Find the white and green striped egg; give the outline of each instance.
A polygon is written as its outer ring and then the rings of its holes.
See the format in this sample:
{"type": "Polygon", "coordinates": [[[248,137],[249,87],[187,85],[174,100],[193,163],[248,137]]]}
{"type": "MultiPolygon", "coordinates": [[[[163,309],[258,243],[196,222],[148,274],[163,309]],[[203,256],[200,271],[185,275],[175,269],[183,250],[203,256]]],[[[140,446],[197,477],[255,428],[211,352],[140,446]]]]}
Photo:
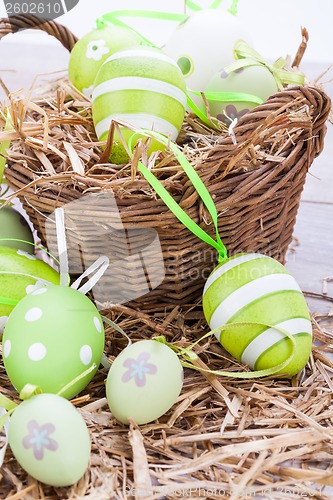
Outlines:
{"type": "MultiPolygon", "coordinates": [[[[136,129],[149,129],[169,137],[175,142],[184,120],[186,101],[186,86],[184,77],[177,64],[160,50],[152,47],[136,47],[117,52],[108,58],[101,67],[95,79],[93,95],[92,112],[96,133],[99,141],[106,141],[112,120],[119,120],[127,123],[136,129]]],[[[117,133],[114,138],[110,161],[118,164],[128,162],[128,156],[117,133]]],[[[121,127],[121,131],[126,143],[134,132],[125,127],[121,127]]],[[[150,150],[162,149],[161,144],[153,143],[150,150]]]]}
{"type": "Polygon", "coordinates": [[[203,294],[203,307],[206,320],[212,330],[225,325],[236,323],[257,323],[257,325],[242,325],[231,328],[216,334],[219,341],[226,350],[238,360],[256,370],[268,369],[286,361],[293,354],[291,361],[279,373],[287,373],[292,376],[299,372],[306,364],[310,356],[312,344],[312,328],[308,308],[303,294],[294,277],[290,275],[284,266],[274,259],[261,254],[250,253],[248,254],[238,254],[224,261],[213,270],[206,283],[203,294]],[[287,332],[295,341],[294,354],[292,341],[282,332],[287,332]]]}

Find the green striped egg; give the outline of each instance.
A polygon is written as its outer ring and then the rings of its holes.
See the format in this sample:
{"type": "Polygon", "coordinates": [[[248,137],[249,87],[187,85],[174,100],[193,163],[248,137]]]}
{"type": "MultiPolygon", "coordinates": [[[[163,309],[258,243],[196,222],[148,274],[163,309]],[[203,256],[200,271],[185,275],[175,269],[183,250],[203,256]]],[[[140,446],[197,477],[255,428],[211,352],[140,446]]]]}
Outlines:
{"type": "MultiPolygon", "coordinates": [[[[136,129],[149,129],[169,137],[175,142],[182,125],[185,113],[186,99],[186,86],[184,78],[177,64],[160,50],[148,47],[136,47],[119,51],[108,58],[101,67],[95,79],[93,94],[92,112],[96,133],[99,141],[106,141],[112,120],[119,120],[127,123],[136,129]]],[[[128,161],[128,157],[119,137],[115,135],[110,161],[116,163],[122,163],[128,161]]],[[[133,132],[125,127],[121,127],[122,134],[127,142],[133,132]]],[[[160,143],[154,143],[149,151],[161,149],[160,143]]]]}
{"type": "Polygon", "coordinates": [[[293,357],[286,367],[278,373],[287,373],[292,376],[301,370],[307,362],[311,353],[312,341],[312,328],[308,308],[303,294],[298,284],[282,264],[267,256],[255,253],[238,254],[224,261],[216,267],[209,277],[205,285],[203,295],[203,307],[206,320],[212,330],[221,326],[234,323],[258,323],[271,326],[251,325],[243,325],[225,330],[216,335],[223,347],[238,360],[256,370],[260,370],[274,367],[288,359],[292,352],[292,343],[278,328],[292,335],[296,345],[293,357]]]}

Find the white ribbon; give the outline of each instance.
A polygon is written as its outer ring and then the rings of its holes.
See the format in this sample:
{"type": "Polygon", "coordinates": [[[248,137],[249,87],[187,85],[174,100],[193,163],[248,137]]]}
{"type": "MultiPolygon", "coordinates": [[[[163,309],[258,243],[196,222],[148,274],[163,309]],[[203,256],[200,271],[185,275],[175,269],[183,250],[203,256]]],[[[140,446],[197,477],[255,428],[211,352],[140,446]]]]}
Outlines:
{"type": "Polygon", "coordinates": [[[59,256],[60,272],[60,286],[68,286],[69,279],[67,246],[65,228],[65,223],[64,212],[63,208],[56,208],[55,213],[56,230],[58,251],[59,256]]]}
{"type": "MultiPolygon", "coordinates": [[[[60,286],[68,286],[69,280],[69,272],[68,257],[65,224],[64,209],[62,207],[55,209],[55,217],[57,241],[60,269],[60,286]]],[[[106,256],[101,256],[90,266],[86,270],[71,286],[73,288],[84,294],[91,290],[103,275],[109,266],[109,258],[106,256]],[[80,284],[84,278],[92,274],[95,273],[86,283],[79,288],[80,284]]]]}
{"type": "MultiPolygon", "coordinates": [[[[1,449],[0,450],[0,467],[2,466],[6,452],[8,444],[8,437],[9,419],[10,421],[9,417],[8,417],[4,424],[5,436],[5,442],[1,449]]],[[[0,407],[0,418],[6,414],[7,414],[7,411],[2,407],[0,407]]]]}
{"type": "Polygon", "coordinates": [[[73,288],[84,294],[91,290],[99,280],[105,272],[109,265],[109,258],[106,256],[102,256],[97,259],[93,264],[86,269],[86,271],[70,286],[73,288]],[[83,285],[79,288],[80,284],[84,278],[95,272],[95,274],[83,285]]]}

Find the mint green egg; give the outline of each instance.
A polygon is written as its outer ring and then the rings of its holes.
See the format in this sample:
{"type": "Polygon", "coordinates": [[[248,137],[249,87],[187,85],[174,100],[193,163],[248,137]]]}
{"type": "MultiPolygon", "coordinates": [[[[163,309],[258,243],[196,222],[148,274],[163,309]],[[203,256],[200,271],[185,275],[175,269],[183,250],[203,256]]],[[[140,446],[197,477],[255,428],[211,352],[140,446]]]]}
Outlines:
{"type": "MultiPolygon", "coordinates": [[[[221,121],[229,125],[234,120],[239,118],[258,105],[258,101],[264,101],[279,90],[274,76],[268,68],[258,64],[245,67],[227,74],[224,69],[215,74],[209,82],[204,90],[207,94],[209,92],[216,93],[221,92],[250,94],[254,99],[249,98],[244,101],[233,100],[227,101],[211,99],[207,96],[211,116],[216,117],[221,121]]],[[[202,111],[206,111],[203,102],[201,105],[202,111]]]]}
{"type": "Polygon", "coordinates": [[[90,459],[91,443],[88,429],[81,415],[71,403],[62,397],[52,394],[39,394],[21,403],[15,410],[11,418],[8,432],[9,444],[16,459],[21,466],[29,475],[45,484],[57,487],[63,487],[73,485],[83,476],[89,465],[90,459]]]}
{"type": "Polygon", "coordinates": [[[134,343],[123,350],[113,362],[109,371],[106,383],[106,394],[110,409],[115,418],[128,425],[130,417],[139,425],[150,422],[160,417],[169,410],[176,401],[181,391],[183,383],[183,369],[178,357],[173,350],[166,345],[154,340],[142,340],[134,343]]]}
{"type": "Polygon", "coordinates": [[[84,36],[77,42],[73,48],[70,56],[68,72],[70,80],[75,87],[89,97],[91,97],[94,81],[98,71],[104,61],[114,53],[123,49],[134,46],[138,46],[143,43],[142,37],[137,33],[131,29],[110,25],[102,28],[93,30],[84,36]]]}
{"type": "Polygon", "coordinates": [[[2,332],[9,315],[12,311],[14,307],[40,280],[50,283],[59,284],[60,280],[59,273],[46,263],[33,255],[21,249],[17,249],[4,246],[0,246],[0,332],[2,332]]]}
{"type": "MultiPolygon", "coordinates": [[[[136,47],[115,53],[102,65],[96,77],[93,94],[92,112],[97,138],[101,141],[106,141],[112,120],[118,120],[130,125],[136,131],[143,129],[153,130],[176,141],[184,119],[186,100],[186,86],[184,78],[177,64],[160,50],[150,47],[136,47]]],[[[116,163],[122,163],[128,160],[128,156],[117,132],[116,132],[110,161],[116,163]]],[[[133,133],[130,128],[120,127],[126,142],[133,133]]],[[[163,148],[159,143],[155,142],[150,151],[163,148]]]]}
{"type": "Polygon", "coordinates": [[[38,385],[44,392],[57,393],[95,364],[94,369],[69,387],[66,391],[61,393],[65,398],[70,398],[82,391],[93,377],[100,363],[104,347],[104,330],[102,321],[97,309],[91,300],[80,292],[70,287],[55,285],[51,285],[33,291],[21,300],[11,313],[5,327],[3,337],[3,361],[9,379],[19,393],[26,384],[38,385]]]}
{"type": "Polygon", "coordinates": [[[308,308],[303,294],[296,281],[289,273],[284,266],[274,259],[261,254],[250,253],[236,255],[224,261],[216,267],[207,280],[203,294],[203,309],[206,320],[212,330],[221,326],[237,323],[245,324],[216,333],[216,337],[227,351],[238,360],[256,370],[270,369],[284,362],[292,355],[288,365],[276,373],[287,373],[292,376],[299,372],[306,364],[310,356],[312,345],[312,326],[308,308]],[[282,332],[287,332],[294,340],[296,345],[293,352],[293,342],[282,332]],[[253,326],[246,323],[258,323],[253,326]]]}
{"type": "Polygon", "coordinates": [[[0,245],[15,248],[19,248],[22,250],[32,254],[34,253],[34,240],[32,232],[28,223],[21,213],[20,213],[12,207],[6,206],[0,206],[0,245]],[[1,239],[10,239],[23,240],[21,241],[6,241],[1,239]]]}

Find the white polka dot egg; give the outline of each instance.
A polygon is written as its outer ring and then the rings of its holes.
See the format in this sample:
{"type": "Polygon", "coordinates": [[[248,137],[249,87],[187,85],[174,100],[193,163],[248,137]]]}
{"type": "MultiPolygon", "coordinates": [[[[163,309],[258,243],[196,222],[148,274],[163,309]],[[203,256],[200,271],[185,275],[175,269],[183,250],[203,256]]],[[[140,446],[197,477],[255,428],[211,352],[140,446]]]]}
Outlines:
{"type": "Polygon", "coordinates": [[[109,371],[106,384],[106,392],[109,406],[112,413],[118,421],[128,424],[131,417],[138,425],[150,422],[160,417],[169,410],[176,401],[181,391],[183,382],[183,369],[178,357],[172,349],[166,345],[154,340],[143,340],[135,343],[126,348],[115,359],[109,371]]]}
{"type": "Polygon", "coordinates": [[[85,388],[95,373],[102,357],[104,346],[104,328],[99,314],[94,304],[82,293],[69,287],[53,285],[35,290],[22,299],[12,312],[6,324],[3,337],[3,357],[5,369],[12,384],[19,391],[27,384],[33,384],[42,388],[43,392],[56,393],[93,365],[97,367],[63,392],[64,397],[70,398],[85,388]]]}

